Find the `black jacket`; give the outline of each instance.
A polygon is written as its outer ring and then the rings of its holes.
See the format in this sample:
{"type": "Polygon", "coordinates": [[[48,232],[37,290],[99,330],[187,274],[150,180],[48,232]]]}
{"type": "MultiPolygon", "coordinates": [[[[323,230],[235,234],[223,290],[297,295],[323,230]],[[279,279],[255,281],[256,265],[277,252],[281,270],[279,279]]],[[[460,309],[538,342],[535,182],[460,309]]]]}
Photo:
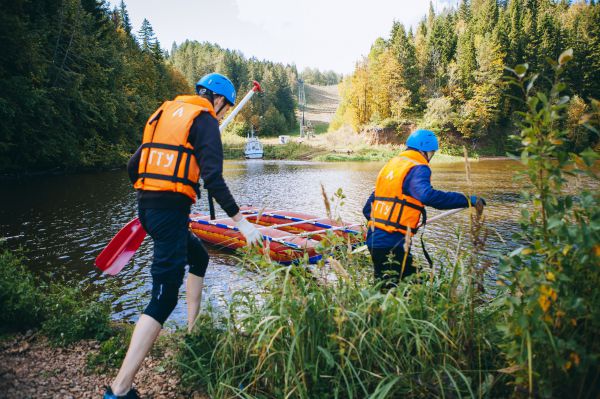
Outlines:
{"type": "MultiPolygon", "coordinates": [[[[204,186],[227,214],[231,217],[239,212],[239,208],[229,190],[223,178],[223,150],[219,128],[218,121],[208,113],[204,112],[195,118],[189,133],[188,141],[194,148],[194,153],[199,165],[204,186]]],[[[161,191],[148,191],[138,190],[138,202],[140,208],[190,208],[193,200],[181,193],[161,191]]],[[[141,150],[141,146],[130,159],[127,166],[129,177],[132,183],[137,182],[141,150]]]]}

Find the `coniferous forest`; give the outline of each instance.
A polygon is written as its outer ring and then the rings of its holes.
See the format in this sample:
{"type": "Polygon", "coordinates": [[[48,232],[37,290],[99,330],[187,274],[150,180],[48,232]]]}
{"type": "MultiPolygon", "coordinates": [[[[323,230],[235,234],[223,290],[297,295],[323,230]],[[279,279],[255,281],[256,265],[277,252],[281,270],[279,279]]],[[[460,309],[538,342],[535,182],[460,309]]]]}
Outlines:
{"type": "MultiPolygon", "coordinates": [[[[122,165],[139,144],[145,120],[161,102],[178,94],[192,92],[195,81],[205,73],[216,71],[231,77],[241,98],[250,87],[252,80],[258,80],[265,90],[241,112],[229,129],[243,136],[252,125],[262,136],[285,134],[295,129],[295,91],[298,77],[315,84],[336,84],[341,77],[334,72],[307,68],[301,73],[293,66],[245,57],[242,53],[205,42],[189,41],[173,45],[168,53],[161,47],[148,20],[134,33],[124,2],[111,10],[104,0],[17,0],[3,2],[0,18],[0,115],[0,174],[19,174],[40,171],[107,168],[122,165]]],[[[418,125],[436,130],[446,142],[465,143],[504,155],[507,136],[515,132],[515,112],[523,109],[512,87],[505,82],[506,67],[528,62],[529,68],[546,77],[551,67],[546,59],[555,59],[564,49],[573,48],[574,59],[564,77],[571,94],[567,124],[572,150],[578,151],[598,143],[599,137],[579,124],[582,116],[590,112],[593,100],[600,98],[600,6],[593,1],[537,0],[461,0],[457,7],[435,13],[433,6],[414,31],[394,22],[389,37],[378,39],[372,46],[370,53],[357,62],[355,71],[341,81],[341,103],[331,128],[335,129],[348,122],[358,131],[374,127],[389,128],[403,134],[408,126],[418,125]]],[[[551,82],[541,82],[547,89],[551,82]]]]}
{"type": "Polygon", "coordinates": [[[179,94],[191,93],[195,82],[205,73],[216,71],[230,76],[241,97],[250,88],[252,79],[260,80],[266,93],[256,97],[237,119],[237,129],[247,129],[250,122],[265,135],[288,131],[295,126],[293,87],[297,78],[295,67],[244,58],[239,52],[222,49],[215,45],[187,42],[173,47],[171,56],[161,46],[154,33],[150,22],[145,19],[138,32],[134,33],[124,1],[111,10],[104,0],[12,0],[3,2],[0,17],[0,119],[0,174],[17,174],[42,171],[107,168],[123,165],[140,143],[143,127],[148,117],[162,102],[179,94]]]}
{"type": "Polygon", "coordinates": [[[296,126],[294,89],[298,78],[296,67],[252,58],[246,58],[241,52],[225,49],[215,44],[193,41],[185,41],[179,45],[173,44],[171,51],[169,61],[178,70],[182,72],[188,82],[192,85],[203,75],[215,71],[223,74],[229,77],[238,91],[238,97],[242,98],[252,87],[252,81],[259,81],[264,92],[254,98],[240,113],[230,129],[241,135],[245,135],[252,125],[262,135],[276,135],[289,132],[296,126]]]}
{"type": "Polygon", "coordinates": [[[189,86],[181,74],[166,63],[164,55],[149,23],[142,27],[138,39],[132,30],[127,11],[121,2],[121,7],[110,11],[104,3],[94,0],[3,1],[0,17],[0,34],[2,50],[0,54],[0,118],[4,121],[0,126],[0,171],[16,173],[62,169],[106,167],[121,164],[138,142],[141,129],[149,115],[164,99],[189,90],[189,86]]]}
{"type": "MultiPolygon", "coordinates": [[[[547,60],[555,60],[562,51],[572,47],[574,59],[566,73],[565,80],[570,89],[571,100],[568,120],[572,150],[579,151],[598,142],[598,136],[578,125],[579,118],[590,110],[591,100],[600,98],[600,6],[593,1],[539,0],[462,0],[457,7],[436,14],[432,5],[428,14],[418,25],[415,31],[406,28],[400,23],[394,23],[388,38],[379,38],[372,46],[370,53],[357,62],[354,73],[343,80],[342,87],[342,100],[333,128],[348,123],[358,130],[374,126],[402,131],[402,126],[418,124],[436,130],[448,141],[456,139],[465,143],[483,143],[503,155],[505,139],[514,132],[515,111],[522,110],[524,105],[514,98],[518,95],[505,79],[509,72],[504,66],[514,67],[519,64],[528,63],[529,69],[540,72],[540,76],[549,76],[552,67],[547,60]]],[[[541,87],[549,88],[552,82],[544,80],[541,87]]]]}

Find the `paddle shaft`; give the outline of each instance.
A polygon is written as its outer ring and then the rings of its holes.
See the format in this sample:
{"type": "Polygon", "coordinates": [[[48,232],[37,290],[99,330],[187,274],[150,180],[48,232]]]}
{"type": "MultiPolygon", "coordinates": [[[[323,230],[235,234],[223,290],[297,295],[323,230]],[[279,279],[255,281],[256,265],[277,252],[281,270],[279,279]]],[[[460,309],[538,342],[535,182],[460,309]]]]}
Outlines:
{"type": "Polygon", "coordinates": [[[254,80],[252,88],[238,104],[231,112],[228,116],[222,123],[219,128],[222,133],[225,128],[233,119],[242,108],[250,99],[256,92],[260,92],[262,90],[260,84],[254,80]]]}
{"type": "MultiPolygon", "coordinates": [[[[432,217],[433,218],[428,219],[426,223],[429,224],[436,221],[437,220],[444,218],[448,216],[462,211],[468,208],[459,208],[457,209],[453,209],[442,213],[432,217]]],[[[419,223],[418,227],[421,227],[423,223],[419,223]]]]}
{"type": "MultiPolygon", "coordinates": [[[[225,120],[220,124],[219,129],[221,133],[239,112],[243,107],[250,99],[254,94],[256,92],[261,91],[261,85],[255,80],[252,88],[231,112],[225,120]]],[[[215,208],[213,196],[208,192],[208,199],[210,218],[211,220],[215,220],[215,208]]]]}

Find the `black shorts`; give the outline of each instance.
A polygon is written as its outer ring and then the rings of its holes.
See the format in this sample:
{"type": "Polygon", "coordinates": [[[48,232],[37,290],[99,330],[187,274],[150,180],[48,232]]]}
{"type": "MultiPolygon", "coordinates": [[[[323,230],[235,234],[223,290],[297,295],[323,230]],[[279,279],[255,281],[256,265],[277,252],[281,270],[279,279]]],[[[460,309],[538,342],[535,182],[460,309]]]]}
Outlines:
{"type": "Polygon", "coordinates": [[[209,261],[209,255],[201,240],[188,229],[189,219],[189,210],[181,208],[149,208],[147,209],[139,209],[139,217],[143,227],[152,238],[154,246],[151,270],[152,277],[156,281],[182,284],[186,264],[190,264],[190,272],[203,278],[209,261]]]}

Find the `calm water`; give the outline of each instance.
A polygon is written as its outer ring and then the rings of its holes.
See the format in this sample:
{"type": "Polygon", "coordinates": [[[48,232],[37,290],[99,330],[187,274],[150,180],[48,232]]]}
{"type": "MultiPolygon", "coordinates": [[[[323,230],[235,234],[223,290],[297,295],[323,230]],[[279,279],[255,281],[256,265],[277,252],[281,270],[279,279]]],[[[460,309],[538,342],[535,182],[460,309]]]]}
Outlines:
{"type": "MultiPolygon", "coordinates": [[[[151,257],[151,240],[145,241],[132,262],[116,277],[103,276],[92,266],[95,257],[120,228],[137,214],[135,195],[124,170],[103,173],[31,178],[23,181],[0,182],[0,237],[6,238],[8,248],[23,247],[30,258],[29,267],[39,273],[51,273],[87,284],[94,284],[115,302],[115,318],[134,319],[146,304],[151,281],[148,267],[151,257]]],[[[347,198],[339,213],[345,221],[362,222],[362,206],[373,189],[376,176],[383,163],[328,163],[265,161],[230,161],[225,164],[225,178],[239,204],[249,204],[277,209],[297,210],[322,216],[326,213],[321,192],[321,182],[329,195],[341,187],[347,198]]],[[[439,190],[471,192],[487,199],[486,218],[490,231],[487,243],[487,255],[492,261],[512,247],[511,236],[517,229],[519,186],[512,180],[519,164],[506,160],[491,160],[471,163],[472,186],[466,183],[464,163],[433,164],[433,186],[439,190]]],[[[237,267],[233,253],[209,249],[212,257],[205,281],[206,285],[203,300],[221,308],[233,290],[250,285],[258,276],[237,267]]],[[[467,211],[428,226],[425,236],[431,252],[443,247],[456,249],[456,231],[467,223],[467,211]]],[[[185,321],[185,303],[181,300],[171,319],[176,323],[185,321]]],[[[208,212],[208,207],[203,198],[194,208],[194,212],[208,212]]],[[[430,210],[429,218],[438,212],[430,210]]]]}

